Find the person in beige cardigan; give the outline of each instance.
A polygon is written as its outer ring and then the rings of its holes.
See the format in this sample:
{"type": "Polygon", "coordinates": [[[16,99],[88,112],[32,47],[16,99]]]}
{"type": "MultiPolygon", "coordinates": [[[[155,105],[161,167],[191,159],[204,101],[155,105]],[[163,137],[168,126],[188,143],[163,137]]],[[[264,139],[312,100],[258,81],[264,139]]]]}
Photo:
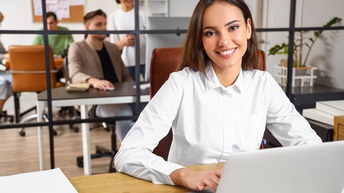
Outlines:
{"type": "MultiPolygon", "coordinates": [[[[107,36],[106,34],[88,34],[85,40],[72,43],[69,48],[68,53],[68,66],[70,78],[73,83],[87,83],[91,86],[105,92],[114,89],[114,82],[133,81],[126,68],[121,58],[120,51],[117,46],[105,40],[107,36]]],[[[127,104],[114,104],[110,105],[97,105],[95,114],[99,117],[129,116],[133,114],[131,107],[127,104]]],[[[86,30],[106,30],[106,15],[101,9],[87,13],[84,17],[84,25],[86,30]]],[[[132,120],[116,121],[116,132],[121,140],[122,140],[133,124],[132,120]]]]}

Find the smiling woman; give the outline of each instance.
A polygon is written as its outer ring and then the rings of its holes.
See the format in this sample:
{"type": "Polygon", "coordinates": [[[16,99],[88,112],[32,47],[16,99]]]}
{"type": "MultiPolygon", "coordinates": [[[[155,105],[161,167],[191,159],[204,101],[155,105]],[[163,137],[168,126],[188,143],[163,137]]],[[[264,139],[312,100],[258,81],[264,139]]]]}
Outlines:
{"type": "Polygon", "coordinates": [[[123,141],[115,159],[116,170],[159,184],[181,185],[193,190],[204,190],[209,188],[215,191],[221,175],[221,170],[194,171],[183,166],[224,162],[232,153],[259,150],[266,126],[284,146],[321,143],[321,140],[311,128],[307,121],[298,113],[281,88],[268,72],[258,70],[258,52],[255,29],[251,13],[244,0],[201,0],[197,5],[191,18],[183,49],[182,57],[177,72],[172,73],[169,78],[151,100],[142,112],[140,116],[123,141]],[[167,161],[151,152],[169,132],[172,127],[173,138],[167,161]]]}
{"type": "Polygon", "coordinates": [[[251,37],[251,21],[249,17],[246,21],[240,9],[227,3],[218,3],[212,6],[211,6],[205,10],[202,23],[203,27],[203,31],[202,40],[205,52],[210,59],[215,72],[218,76],[219,80],[223,86],[229,86],[233,84],[240,71],[242,63],[242,59],[247,49],[247,42],[251,37]],[[227,10],[231,10],[232,14],[226,14],[227,10]],[[224,70],[229,72],[227,73],[223,73],[224,70]]]}

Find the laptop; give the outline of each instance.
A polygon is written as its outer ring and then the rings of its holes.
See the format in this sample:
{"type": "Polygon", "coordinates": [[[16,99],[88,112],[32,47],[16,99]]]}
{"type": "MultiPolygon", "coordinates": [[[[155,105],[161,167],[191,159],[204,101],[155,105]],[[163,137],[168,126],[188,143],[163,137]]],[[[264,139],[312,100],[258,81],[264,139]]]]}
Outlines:
{"type": "Polygon", "coordinates": [[[281,147],[261,150],[253,152],[243,152],[234,154],[230,156],[224,166],[216,193],[344,193],[344,141],[336,141],[334,142],[328,142],[321,144],[308,145],[288,147],[281,147]]]}

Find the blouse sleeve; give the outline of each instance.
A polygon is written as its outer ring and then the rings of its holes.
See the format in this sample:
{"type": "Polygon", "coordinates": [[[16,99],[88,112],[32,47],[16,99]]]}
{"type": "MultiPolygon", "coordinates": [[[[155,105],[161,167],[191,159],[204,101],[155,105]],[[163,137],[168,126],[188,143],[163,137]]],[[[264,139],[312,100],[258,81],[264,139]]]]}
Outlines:
{"type": "Polygon", "coordinates": [[[181,92],[175,78],[171,76],[167,82],[162,86],[158,92],[152,99],[141,113],[137,121],[122,142],[119,150],[115,157],[115,165],[117,170],[142,179],[150,181],[156,184],[173,184],[169,176],[174,170],[184,167],[177,164],[165,161],[163,158],[152,153],[153,149],[157,146],[160,140],[167,135],[172,125],[172,123],[176,115],[181,99],[181,92]]]}
{"type": "Polygon", "coordinates": [[[266,87],[270,88],[267,96],[269,101],[268,113],[267,118],[267,127],[274,137],[284,146],[290,146],[306,144],[313,143],[322,143],[321,139],[315,132],[311,127],[307,121],[295,108],[288,98],[285,93],[275,80],[270,76],[268,78],[266,87]]]}

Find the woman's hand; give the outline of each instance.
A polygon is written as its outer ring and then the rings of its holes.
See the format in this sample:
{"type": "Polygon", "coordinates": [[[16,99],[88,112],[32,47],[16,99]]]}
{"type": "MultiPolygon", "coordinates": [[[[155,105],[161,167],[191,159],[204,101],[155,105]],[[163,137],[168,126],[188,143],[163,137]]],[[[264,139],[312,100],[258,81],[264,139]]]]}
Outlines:
{"type": "Polygon", "coordinates": [[[124,38],[123,38],[117,42],[115,43],[120,50],[124,49],[123,48],[123,47],[128,46],[135,46],[135,35],[133,34],[126,34],[124,38]]]}
{"type": "Polygon", "coordinates": [[[125,45],[128,46],[135,46],[135,35],[133,34],[127,34],[126,37],[127,41],[125,45]]]}
{"type": "Polygon", "coordinates": [[[106,90],[113,89],[114,87],[114,85],[110,82],[106,80],[101,80],[94,78],[90,78],[87,80],[87,84],[88,83],[93,87],[98,89],[101,90],[105,91],[106,90]]]}
{"type": "Polygon", "coordinates": [[[183,186],[190,189],[198,191],[206,190],[207,189],[212,189],[215,193],[217,188],[219,180],[221,176],[222,169],[203,171],[196,171],[186,168],[182,168],[174,171],[170,174],[170,177],[174,184],[183,186]]]}

